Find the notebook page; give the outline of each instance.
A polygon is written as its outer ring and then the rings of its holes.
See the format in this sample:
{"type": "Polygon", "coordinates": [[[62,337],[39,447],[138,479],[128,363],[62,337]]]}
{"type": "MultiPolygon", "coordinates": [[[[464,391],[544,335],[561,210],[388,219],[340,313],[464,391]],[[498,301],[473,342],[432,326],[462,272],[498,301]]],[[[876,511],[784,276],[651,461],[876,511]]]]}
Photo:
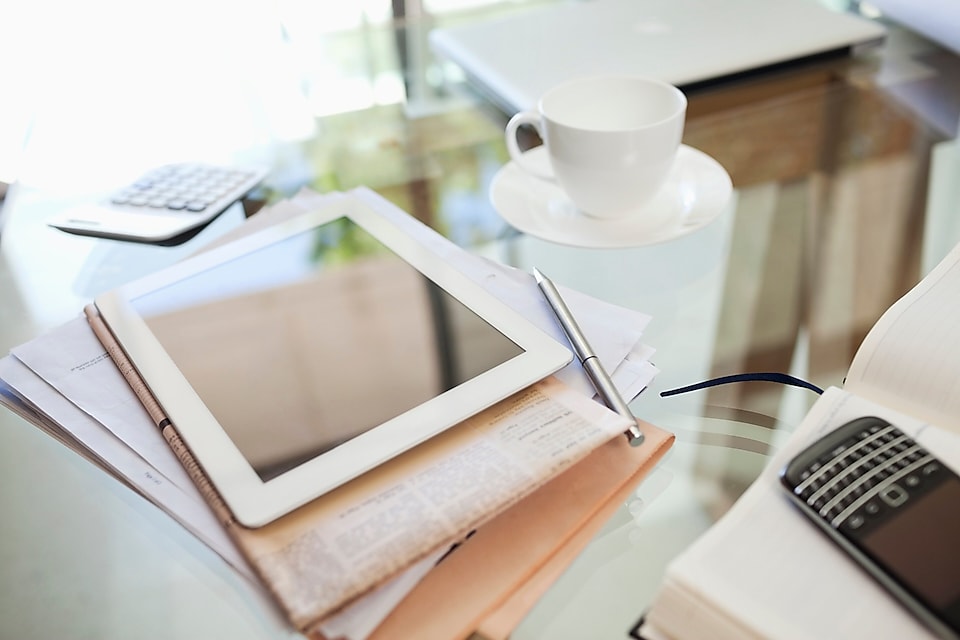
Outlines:
{"type": "Polygon", "coordinates": [[[856,354],[845,382],[847,390],[949,429],[960,432],[960,311],[960,245],[956,246],[935,269],[886,312],[871,330],[856,354]]]}

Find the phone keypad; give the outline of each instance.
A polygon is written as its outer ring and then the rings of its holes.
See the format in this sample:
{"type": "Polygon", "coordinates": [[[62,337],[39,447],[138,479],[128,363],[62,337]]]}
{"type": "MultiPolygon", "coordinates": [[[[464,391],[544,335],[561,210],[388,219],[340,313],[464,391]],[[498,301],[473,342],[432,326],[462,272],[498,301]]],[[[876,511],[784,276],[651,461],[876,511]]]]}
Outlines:
{"type": "Polygon", "coordinates": [[[837,445],[828,453],[812,462],[799,474],[799,482],[793,492],[835,527],[843,526],[849,529],[859,529],[870,521],[908,502],[912,493],[924,488],[940,470],[940,463],[928,452],[903,432],[889,424],[874,423],[837,445]]]}

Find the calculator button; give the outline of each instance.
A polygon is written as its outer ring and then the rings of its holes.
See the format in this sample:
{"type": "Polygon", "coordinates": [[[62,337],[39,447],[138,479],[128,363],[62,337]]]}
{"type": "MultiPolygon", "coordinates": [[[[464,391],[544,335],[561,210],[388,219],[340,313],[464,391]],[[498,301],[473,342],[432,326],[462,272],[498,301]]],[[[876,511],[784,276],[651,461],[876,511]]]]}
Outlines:
{"type": "Polygon", "coordinates": [[[198,222],[224,210],[228,206],[240,200],[254,187],[261,173],[242,170],[226,169],[191,163],[175,163],[153,169],[127,184],[115,190],[102,200],[103,204],[134,215],[166,215],[172,218],[178,214],[183,217],[186,212],[195,214],[198,222]]]}

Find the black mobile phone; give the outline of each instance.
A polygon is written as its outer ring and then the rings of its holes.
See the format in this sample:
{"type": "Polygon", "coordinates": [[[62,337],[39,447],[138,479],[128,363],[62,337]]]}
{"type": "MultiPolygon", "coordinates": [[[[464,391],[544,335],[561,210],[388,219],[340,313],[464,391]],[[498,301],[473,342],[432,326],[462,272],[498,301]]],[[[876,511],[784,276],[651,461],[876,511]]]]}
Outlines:
{"type": "Polygon", "coordinates": [[[890,422],[876,417],[864,417],[852,421],[831,432],[795,456],[782,470],[779,477],[796,504],[834,541],[936,634],[945,638],[960,638],[960,478],[929,452],[890,422]]]}

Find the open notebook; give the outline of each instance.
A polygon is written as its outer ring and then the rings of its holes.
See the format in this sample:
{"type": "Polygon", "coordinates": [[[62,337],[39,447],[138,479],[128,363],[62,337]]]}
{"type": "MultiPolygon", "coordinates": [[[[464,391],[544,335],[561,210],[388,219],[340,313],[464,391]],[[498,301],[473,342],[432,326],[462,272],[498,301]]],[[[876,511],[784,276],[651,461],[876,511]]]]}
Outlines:
{"type": "Polygon", "coordinates": [[[474,85],[508,113],[533,107],[542,92],[571,77],[601,73],[625,73],[654,76],[681,87],[814,56],[848,51],[855,46],[880,41],[886,32],[881,25],[859,16],[830,10],[816,0],[592,0],[581,2],[560,2],[486,21],[433,30],[429,37],[434,53],[459,65],[474,85]]]}

